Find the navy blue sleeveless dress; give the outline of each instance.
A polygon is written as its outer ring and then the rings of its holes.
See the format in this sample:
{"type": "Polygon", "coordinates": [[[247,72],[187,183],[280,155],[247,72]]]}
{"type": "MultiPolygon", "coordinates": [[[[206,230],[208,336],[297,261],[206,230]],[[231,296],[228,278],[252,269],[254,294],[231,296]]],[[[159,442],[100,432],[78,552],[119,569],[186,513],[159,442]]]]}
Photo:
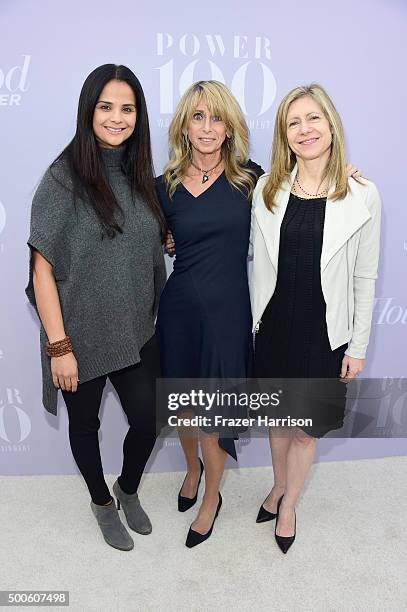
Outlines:
{"type": "MultiPolygon", "coordinates": [[[[241,192],[230,185],[223,172],[213,184],[198,197],[194,197],[182,184],[178,186],[171,201],[162,176],[157,179],[157,189],[160,201],[176,245],[174,268],[161,295],[156,328],[162,363],[162,374],[164,378],[246,378],[252,374],[253,356],[251,326],[252,322],[247,273],[247,258],[250,231],[251,203],[241,192]]],[[[236,459],[235,441],[230,438],[219,438],[219,445],[236,459]]],[[[259,177],[264,171],[256,164],[249,162],[249,166],[259,177]]]]}

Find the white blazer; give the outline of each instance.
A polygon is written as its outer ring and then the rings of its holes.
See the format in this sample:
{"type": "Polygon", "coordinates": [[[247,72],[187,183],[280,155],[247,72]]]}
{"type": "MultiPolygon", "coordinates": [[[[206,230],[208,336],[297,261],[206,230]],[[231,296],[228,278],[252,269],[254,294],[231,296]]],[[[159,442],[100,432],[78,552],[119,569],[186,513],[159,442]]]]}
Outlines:
{"type": "MultiPolygon", "coordinates": [[[[326,206],[321,261],[321,284],[326,306],[326,318],[329,341],[332,350],[349,342],[346,354],[359,359],[365,358],[370,332],[379,253],[381,201],[376,185],[364,178],[362,185],[350,178],[348,195],[342,200],[330,201],[334,188],[329,189],[326,206]]],[[[262,193],[269,174],[264,175],[259,179],[253,195],[252,211],[251,246],[253,261],[250,279],[250,290],[253,319],[253,332],[258,331],[262,316],[276,286],[278,265],[280,229],[297,170],[295,165],[289,180],[282,187],[276,195],[277,206],[272,214],[265,206],[262,193]]]]}

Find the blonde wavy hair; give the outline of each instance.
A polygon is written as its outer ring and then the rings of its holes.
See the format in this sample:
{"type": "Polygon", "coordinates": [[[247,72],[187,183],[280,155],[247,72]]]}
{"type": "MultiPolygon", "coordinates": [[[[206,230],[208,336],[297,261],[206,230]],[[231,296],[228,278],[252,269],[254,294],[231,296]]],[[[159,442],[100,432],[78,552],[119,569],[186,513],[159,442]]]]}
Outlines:
{"type": "Polygon", "coordinates": [[[344,134],[343,126],[340,116],[328,94],[321,85],[313,83],[309,85],[296,87],[287,94],[280,103],[276,116],[272,149],[271,164],[271,170],[263,191],[263,197],[266,206],[271,212],[275,206],[275,197],[282,184],[289,179],[296,162],[296,157],[289,146],[287,136],[287,118],[289,109],[292,103],[301,97],[309,96],[318,104],[329,123],[332,135],[331,153],[323,177],[328,179],[328,187],[334,186],[335,190],[329,199],[336,200],[344,198],[348,192],[348,180],[346,168],[344,134]]]}
{"type": "Polygon", "coordinates": [[[250,199],[256,182],[255,172],[243,166],[248,161],[249,147],[249,131],[242,111],[236,99],[226,86],[220,82],[213,80],[196,82],[186,90],[179,102],[169,128],[169,161],[164,170],[164,178],[167,185],[169,196],[172,197],[177,187],[183,180],[190,164],[192,155],[190,142],[187,133],[188,126],[201,100],[205,101],[211,113],[220,117],[225,124],[230,137],[226,137],[222,147],[222,156],[224,164],[226,177],[230,185],[244,193],[250,199]]]}

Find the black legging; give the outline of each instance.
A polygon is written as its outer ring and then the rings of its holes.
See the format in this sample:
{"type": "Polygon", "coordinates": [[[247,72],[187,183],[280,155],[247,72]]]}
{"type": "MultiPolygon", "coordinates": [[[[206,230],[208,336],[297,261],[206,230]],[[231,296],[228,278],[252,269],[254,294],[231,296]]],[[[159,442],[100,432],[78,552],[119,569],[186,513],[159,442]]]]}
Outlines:
{"type": "Polygon", "coordinates": [[[155,381],[160,375],[159,353],[156,339],[154,335],[143,347],[140,352],[141,362],[136,364],[78,385],[76,393],[62,391],[67,408],[69,419],[69,439],[74,458],[87,485],[93,502],[100,505],[106,504],[112,499],[104,477],[100,453],[98,432],[100,427],[99,412],[103,390],[108,376],[118,395],[129,424],[129,429],[123,443],[123,464],[119,482],[121,489],[126,493],[131,494],[137,491],[142,474],[155,444],[156,436],[155,381]]]}

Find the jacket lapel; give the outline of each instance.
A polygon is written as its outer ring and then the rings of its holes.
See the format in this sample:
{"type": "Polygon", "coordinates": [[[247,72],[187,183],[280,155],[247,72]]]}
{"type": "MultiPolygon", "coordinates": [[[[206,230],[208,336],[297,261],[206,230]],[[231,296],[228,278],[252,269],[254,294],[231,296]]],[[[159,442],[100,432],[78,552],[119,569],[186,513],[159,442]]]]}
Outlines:
{"type": "Polygon", "coordinates": [[[332,257],[371,216],[367,207],[359,194],[356,194],[359,184],[355,183],[350,187],[354,191],[349,190],[347,196],[342,200],[331,201],[330,196],[334,192],[334,187],[329,190],[326,206],[322,251],[321,256],[321,272],[323,271],[332,257]]]}
{"type": "MultiPolygon", "coordinates": [[[[330,197],[334,191],[334,186],[329,189],[326,206],[322,250],[321,257],[321,273],[335,254],[349,239],[371,216],[367,207],[357,192],[359,186],[356,182],[343,200],[332,201],[330,197]]],[[[264,238],[271,262],[277,272],[281,224],[288,204],[292,185],[297,172],[297,164],[291,172],[290,179],[280,189],[276,197],[277,205],[272,214],[263,204],[255,207],[254,211],[264,238]]]]}
{"type": "Polygon", "coordinates": [[[297,167],[295,165],[290,177],[290,181],[282,185],[276,196],[277,205],[271,213],[263,204],[255,207],[255,214],[262,232],[263,236],[271,262],[277,273],[279,249],[280,235],[280,228],[286,210],[290,195],[291,187],[296,175],[297,167]]]}

